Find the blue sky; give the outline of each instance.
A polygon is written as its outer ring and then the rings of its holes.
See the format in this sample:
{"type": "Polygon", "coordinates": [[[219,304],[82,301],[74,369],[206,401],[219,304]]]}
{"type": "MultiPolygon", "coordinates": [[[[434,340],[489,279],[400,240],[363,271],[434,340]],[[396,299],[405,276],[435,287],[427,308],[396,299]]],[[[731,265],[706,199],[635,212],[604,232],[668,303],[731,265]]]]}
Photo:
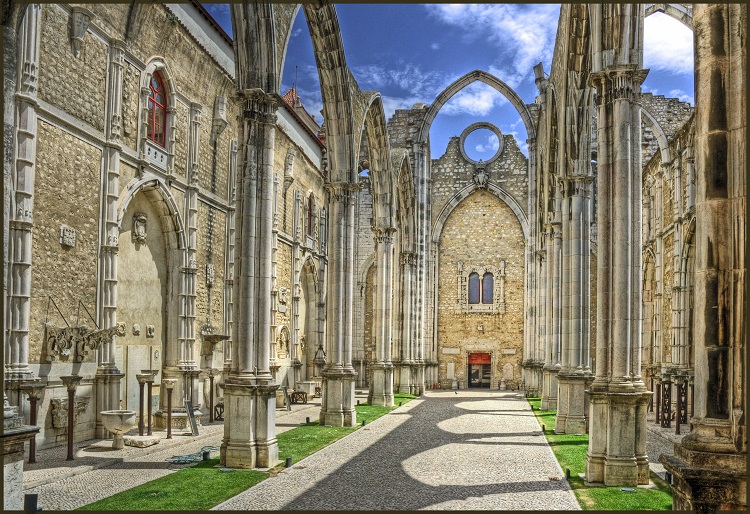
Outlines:
{"type": "MultiPolygon", "coordinates": [[[[336,6],[348,65],[363,90],[373,89],[381,91],[387,118],[397,109],[409,108],[418,102],[430,104],[444,88],[463,75],[475,69],[490,72],[514,89],[524,102],[532,103],[537,95],[532,67],[541,61],[547,73],[550,69],[559,14],[559,4],[389,4],[379,5],[357,4],[340,4],[336,6]]],[[[658,13],[646,18],[644,29],[644,67],[651,69],[643,87],[644,91],[676,98],[693,103],[693,57],[692,32],[671,17],[658,13]]],[[[503,95],[482,83],[474,83],[460,92],[445,104],[433,123],[430,136],[432,157],[436,158],[443,154],[451,136],[458,136],[470,124],[481,121],[493,122],[505,134],[513,134],[523,152],[527,153],[525,128],[518,113],[503,95]]],[[[308,111],[320,122],[322,105],[312,46],[304,15],[301,8],[293,26],[282,78],[282,95],[295,81],[302,100],[308,111]]],[[[470,156],[475,159],[491,158],[497,148],[496,138],[488,131],[472,136],[470,156]]],[[[228,33],[233,34],[227,4],[203,4],[228,33]]]]}

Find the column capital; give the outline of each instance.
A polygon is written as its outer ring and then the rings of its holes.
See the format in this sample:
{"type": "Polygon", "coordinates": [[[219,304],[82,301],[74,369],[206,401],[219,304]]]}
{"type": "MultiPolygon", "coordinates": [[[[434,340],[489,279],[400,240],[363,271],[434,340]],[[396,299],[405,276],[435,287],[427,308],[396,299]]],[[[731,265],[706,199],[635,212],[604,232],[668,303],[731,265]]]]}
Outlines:
{"type": "Polygon", "coordinates": [[[265,92],[259,88],[239,90],[236,97],[243,103],[242,113],[245,118],[256,120],[261,123],[271,124],[275,124],[276,120],[276,111],[279,106],[279,100],[274,96],[265,92]]]}
{"type": "Polygon", "coordinates": [[[396,232],[396,227],[371,227],[374,234],[374,238],[376,243],[393,243],[393,238],[392,234],[396,232]]]}
{"type": "Polygon", "coordinates": [[[339,182],[329,182],[324,184],[324,188],[331,194],[331,201],[347,203],[352,193],[358,191],[360,188],[359,184],[345,181],[339,182]]]}
{"type": "Polygon", "coordinates": [[[640,87],[650,70],[639,68],[634,64],[627,65],[619,65],[609,66],[601,71],[595,72],[590,74],[588,84],[597,89],[596,104],[609,103],[616,100],[627,100],[634,101],[639,98],[641,91],[640,87]]]}

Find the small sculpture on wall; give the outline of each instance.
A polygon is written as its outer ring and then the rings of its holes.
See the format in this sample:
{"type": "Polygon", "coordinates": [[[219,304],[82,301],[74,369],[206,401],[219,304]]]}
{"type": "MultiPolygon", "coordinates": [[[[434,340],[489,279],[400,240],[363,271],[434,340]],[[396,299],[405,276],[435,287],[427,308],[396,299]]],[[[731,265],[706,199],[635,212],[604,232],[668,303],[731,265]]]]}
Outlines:
{"type": "Polygon", "coordinates": [[[133,335],[135,336],[139,336],[141,332],[141,329],[139,324],[134,324],[132,330],[133,335]]]}
{"type": "Polygon", "coordinates": [[[155,327],[152,325],[147,325],[146,332],[146,337],[149,338],[153,338],[155,334],[155,327]]]}
{"type": "Polygon", "coordinates": [[[126,335],[126,326],[124,322],[117,322],[116,325],[116,330],[115,332],[117,336],[122,337],[126,335]]]}
{"type": "Polygon", "coordinates": [[[214,265],[209,263],[210,264],[206,264],[206,286],[208,287],[212,287],[214,283],[215,279],[215,267],[214,265]]]}
{"type": "Polygon", "coordinates": [[[278,289],[278,298],[279,302],[278,311],[282,313],[285,313],[287,309],[288,295],[289,290],[286,287],[282,286],[278,289]]]}
{"type": "Polygon", "coordinates": [[[146,226],[147,220],[147,216],[145,213],[137,212],[133,214],[132,241],[139,243],[144,243],[146,240],[147,227],[146,226]]]}
{"type": "Polygon", "coordinates": [[[477,187],[482,189],[487,188],[489,177],[488,173],[486,172],[484,163],[480,160],[476,166],[476,170],[473,176],[473,180],[477,187]]]}
{"type": "Polygon", "coordinates": [[[289,342],[290,344],[289,335],[289,331],[286,326],[282,326],[280,330],[277,342],[278,346],[278,354],[285,354],[281,358],[287,357],[285,356],[289,354],[289,342]]]}
{"type": "Polygon", "coordinates": [[[75,247],[76,241],[76,231],[72,228],[65,225],[60,225],[60,243],[65,246],[70,247],[75,247]]]}

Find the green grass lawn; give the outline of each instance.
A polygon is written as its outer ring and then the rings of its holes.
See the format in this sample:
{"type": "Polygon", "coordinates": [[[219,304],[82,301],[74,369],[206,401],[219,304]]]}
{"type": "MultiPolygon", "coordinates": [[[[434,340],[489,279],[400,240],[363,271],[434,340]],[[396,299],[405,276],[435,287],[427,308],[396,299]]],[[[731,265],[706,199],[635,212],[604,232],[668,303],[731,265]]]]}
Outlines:
{"type": "Polygon", "coordinates": [[[253,486],[268,477],[268,473],[252,470],[234,470],[230,472],[222,472],[214,466],[219,463],[218,457],[199,463],[195,466],[183,469],[133,488],[81,507],[76,510],[112,510],[119,511],[142,510],[207,510],[253,486]]]}
{"type": "Polygon", "coordinates": [[[353,427],[323,427],[317,421],[289,430],[278,435],[279,454],[282,464],[268,472],[252,470],[234,470],[230,472],[222,472],[216,466],[219,462],[218,457],[208,460],[191,467],[183,469],[133,488],[81,507],[76,510],[118,511],[141,510],[207,510],[240,493],[281,470],[287,456],[291,456],[293,464],[360,428],[363,419],[369,423],[386,414],[398,406],[399,402],[405,403],[417,397],[412,395],[395,394],[395,407],[383,407],[364,404],[355,406],[358,424],[353,427]]]}
{"type": "Polygon", "coordinates": [[[671,488],[654,473],[650,472],[651,481],[656,485],[658,489],[651,489],[636,487],[634,492],[623,492],[620,487],[590,487],[586,486],[583,478],[579,477],[579,473],[585,473],[585,464],[589,438],[587,434],[582,435],[554,434],[556,410],[540,410],[541,398],[527,398],[540,425],[544,425],[546,438],[563,471],[569,468],[571,477],[569,482],[583,510],[672,510],[672,499],[671,488]]]}

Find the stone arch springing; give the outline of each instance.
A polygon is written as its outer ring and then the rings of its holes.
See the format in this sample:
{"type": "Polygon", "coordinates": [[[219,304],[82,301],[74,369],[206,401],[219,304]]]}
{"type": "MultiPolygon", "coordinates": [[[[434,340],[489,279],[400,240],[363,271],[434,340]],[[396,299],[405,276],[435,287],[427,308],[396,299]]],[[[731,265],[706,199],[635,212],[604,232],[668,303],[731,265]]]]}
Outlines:
{"type": "MultiPolygon", "coordinates": [[[[366,138],[368,165],[372,187],[373,205],[373,226],[383,228],[394,227],[395,223],[394,187],[393,178],[394,172],[391,168],[390,153],[384,110],[381,96],[378,92],[370,94],[357,141],[361,141],[364,134],[366,138]]],[[[356,153],[359,154],[359,144],[356,153]]]]}
{"type": "Polygon", "coordinates": [[[662,164],[666,164],[671,161],[668,140],[664,131],[658,122],[649,111],[648,109],[642,106],[641,109],[642,119],[652,130],[656,137],[660,151],[662,164]]]}
{"type": "Polygon", "coordinates": [[[398,223],[401,234],[402,252],[414,252],[415,248],[415,233],[416,227],[415,204],[415,191],[413,179],[407,151],[402,149],[392,150],[391,162],[398,186],[398,204],[399,218],[398,223]]]}
{"type": "MultiPolygon", "coordinates": [[[[455,208],[465,199],[480,188],[475,184],[469,184],[453,196],[445,205],[437,217],[432,229],[432,243],[439,243],[441,234],[446,221],[455,208]]],[[[511,195],[501,188],[495,185],[490,183],[487,188],[489,192],[497,197],[505,203],[513,212],[520,223],[524,238],[524,240],[528,240],[529,233],[528,220],[523,210],[520,205],[511,195]]]]}
{"type": "Polygon", "coordinates": [[[526,105],[513,89],[500,79],[491,74],[481,70],[474,70],[459,78],[441,92],[430,106],[420,128],[417,139],[417,143],[426,143],[429,135],[431,125],[443,105],[461,90],[476,81],[482,82],[495,89],[509,100],[516,109],[524,122],[528,139],[536,139],[536,129],[526,105]]]}

